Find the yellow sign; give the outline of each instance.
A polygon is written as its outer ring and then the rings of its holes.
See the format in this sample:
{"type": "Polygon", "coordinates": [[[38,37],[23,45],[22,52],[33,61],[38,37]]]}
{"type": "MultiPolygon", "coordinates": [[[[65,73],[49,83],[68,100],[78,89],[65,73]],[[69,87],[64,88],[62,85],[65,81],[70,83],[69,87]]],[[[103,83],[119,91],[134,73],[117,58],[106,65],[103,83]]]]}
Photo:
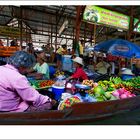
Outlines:
{"type": "MultiPolygon", "coordinates": [[[[0,35],[11,37],[20,37],[20,28],[16,28],[7,26],[0,26],[0,35]]],[[[27,33],[26,33],[23,29],[22,32],[22,37],[26,37],[30,35],[27,33]]]]}

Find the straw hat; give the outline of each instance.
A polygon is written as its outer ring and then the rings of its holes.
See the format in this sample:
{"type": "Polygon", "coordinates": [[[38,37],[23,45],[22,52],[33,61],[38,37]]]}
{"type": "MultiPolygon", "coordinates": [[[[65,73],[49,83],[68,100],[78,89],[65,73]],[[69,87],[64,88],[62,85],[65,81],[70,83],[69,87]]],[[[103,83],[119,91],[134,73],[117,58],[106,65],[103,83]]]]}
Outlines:
{"type": "Polygon", "coordinates": [[[121,71],[123,72],[120,73],[124,74],[129,75],[134,75],[131,70],[132,69],[127,69],[127,68],[121,71]]]}
{"type": "Polygon", "coordinates": [[[79,57],[75,57],[77,58],[73,59],[73,61],[83,66],[84,64],[83,63],[83,59],[79,57]]]}

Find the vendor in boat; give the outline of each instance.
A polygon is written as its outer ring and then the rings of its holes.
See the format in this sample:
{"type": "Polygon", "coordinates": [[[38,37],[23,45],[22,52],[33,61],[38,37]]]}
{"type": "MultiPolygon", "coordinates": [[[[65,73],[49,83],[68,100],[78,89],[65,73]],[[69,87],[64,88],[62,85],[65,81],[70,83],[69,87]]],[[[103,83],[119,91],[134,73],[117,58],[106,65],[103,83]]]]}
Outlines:
{"type": "Polygon", "coordinates": [[[97,60],[97,64],[95,66],[95,71],[99,73],[104,75],[105,74],[109,74],[109,73],[111,66],[106,60],[106,58],[100,57],[98,57],[97,60]]]}
{"type": "Polygon", "coordinates": [[[66,80],[75,79],[84,80],[88,79],[87,75],[83,69],[84,64],[83,63],[83,59],[79,57],[75,57],[77,58],[73,59],[74,65],[76,69],[74,73],[73,72],[72,76],[71,76],[66,80]]]}
{"type": "Polygon", "coordinates": [[[135,76],[140,76],[140,60],[136,60],[135,64],[132,65],[132,72],[133,74],[134,72],[135,76]]]}
{"type": "Polygon", "coordinates": [[[67,54],[67,48],[66,44],[63,44],[62,46],[58,48],[56,52],[57,63],[56,66],[57,64],[57,69],[60,70],[62,66],[62,59],[63,55],[67,54]]]}
{"type": "Polygon", "coordinates": [[[14,55],[10,57],[7,64],[3,66],[0,66],[0,112],[21,112],[40,111],[44,111],[52,108],[52,107],[55,102],[55,101],[51,99],[47,96],[42,96],[44,95],[39,94],[39,92],[32,87],[30,85],[27,79],[23,74],[26,73],[26,70],[31,67],[34,63],[34,61],[33,56],[24,51],[17,51],[14,55]]]}
{"type": "Polygon", "coordinates": [[[35,79],[50,79],[49,68],[48,64],[46,63],[45,56],[45,51],[44,53],[43,49],[35,51],[35,55],[37,62],[34,67],[33,67],[29,70],[27,71],[28,73],[29,78],[31,76],[35,77],[35,79]]]}

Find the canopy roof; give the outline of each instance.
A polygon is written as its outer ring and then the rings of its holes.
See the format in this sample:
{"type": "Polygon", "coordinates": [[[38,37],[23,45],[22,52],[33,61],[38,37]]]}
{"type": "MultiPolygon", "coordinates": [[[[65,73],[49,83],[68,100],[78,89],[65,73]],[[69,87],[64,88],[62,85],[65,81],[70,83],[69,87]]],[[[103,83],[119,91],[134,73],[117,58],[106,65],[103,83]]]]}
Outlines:
{"type": "MultiPolygon", "coordinates": [[[[28,29],[32,35],[33,40],[40,43],[51,43],[49,42],[55,43],[56,39],[56,31],[57,33],[57,43],[60,44],[68,43],[68,45],[71,45],[74,38],[74,31],[76,23],[76,12],[77,14],[76,7],[78,6],[68,5],[56,5],[58,6],[52,5],[47,5],[45,6],[0,6],[0,25],[7,26],[12,26],[17,27],[22,20],[22,24],[23,23],[22,27],[28,29]],[[58,35],[58,32],[62,25],[66,20],[68,21],[68,25],[66,29],[60,34],[62,35],[58,35]]],[[[103,25],[97,25],[96,28],[96,32],[94,29],[94,25],[84,22],[82,22],[80,29],[80,38],[83,39],[85,38],[86,42],[93,40],[93,34],[95,34],[96,41],[97,43],[101,41],[105,40],[108,38],[120,38],[124,39],[126,35],[126,32],[120,32],[116,29],[115,28],[107,27],[103,25]]],[[[100,6],[102,7],[110,10],[119,12],[128,15],[130,15],[130,10],[132,6],[100,6]]],[[[134,11],[134,17],[135,17],[139,18],[140,12],[140,6],[133,6],[134,11]]],[[[138,41],[139,39],[139,34],[136,35],[138,41]]]]}

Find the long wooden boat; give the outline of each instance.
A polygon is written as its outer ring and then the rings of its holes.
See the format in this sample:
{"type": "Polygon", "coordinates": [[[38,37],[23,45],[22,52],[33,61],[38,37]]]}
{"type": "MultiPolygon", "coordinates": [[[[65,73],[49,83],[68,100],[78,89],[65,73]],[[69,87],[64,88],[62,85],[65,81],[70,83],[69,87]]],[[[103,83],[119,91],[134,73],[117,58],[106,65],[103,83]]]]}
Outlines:
{"type": "Polygon", "coordinates": [[[71,107],[65,110],[60,111],[58,110],[52,110],[44,112],[35,112],[29,113],[25,112],[17,113],[0,113],[0,124],[3,125],[47,125],[45,124],[54,125],[58,125],[75,124],[79,124],[93,122],[99,120],[105,119],[105,118],[119,114],[123,112],[129,112],[139,107],[140,107],[140,96],[130,98],[117,100],[107,101],[102,102],[86,103],[81,103],[75,104],[71,107]]]}

